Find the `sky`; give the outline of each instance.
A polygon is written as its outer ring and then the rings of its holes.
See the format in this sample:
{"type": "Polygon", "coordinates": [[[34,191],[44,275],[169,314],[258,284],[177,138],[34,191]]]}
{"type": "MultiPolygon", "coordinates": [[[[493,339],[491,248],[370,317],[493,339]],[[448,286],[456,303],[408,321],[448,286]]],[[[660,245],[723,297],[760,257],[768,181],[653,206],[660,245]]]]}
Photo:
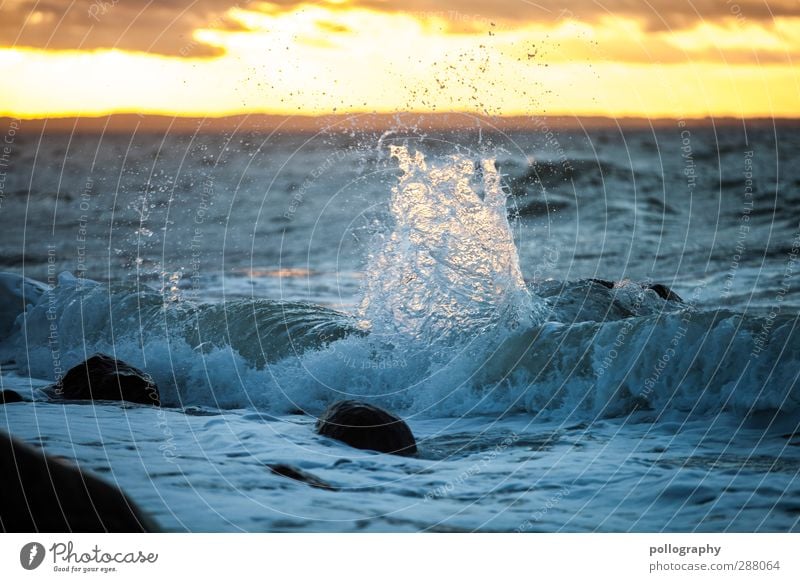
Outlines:
{"type": "Polygon", "coordinates": [[[491,115],[587,115],[689,118],[712,116],[757,117],[800,117],[800,76],[794,63],[800,56],[800,0],[538,0],[323,0],[311,3],[282,0],[271,2],[215,0],[0,0],[0,115],[23,118],[87,116],[126,112],[187,116],[219,116],[244,113],[309,114],[412,111],[421,112],[461,111],[491,115]]]}

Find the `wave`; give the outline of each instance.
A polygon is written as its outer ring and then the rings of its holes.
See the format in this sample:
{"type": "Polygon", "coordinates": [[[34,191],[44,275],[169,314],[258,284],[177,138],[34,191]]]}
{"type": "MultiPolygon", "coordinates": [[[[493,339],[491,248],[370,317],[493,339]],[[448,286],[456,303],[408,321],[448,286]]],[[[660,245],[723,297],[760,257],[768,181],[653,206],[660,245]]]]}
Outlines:
{"type": "Polygon", "coordinates": [[[146,370],[158,381],[165,405],[264,409],[279,413],[301,410],[315,414],[337,398],[360,398],[414,414],[438,416],[527,413],[578,419],[622,416],[637,410],[651,415],[676,414],[712,415],[728,411],[744,417],[769,410],[797,414],[800,404],[796,375],[800,362],[800,333],[796,314],[748,316],[725,310],[698,311],[690,305],[662,299],[656,292],[630,282],[614,290],[593,282],[552,283],[540,288],[551,320],[515,330],[502,327],[471,333],[466,341],[450,347],[366,332],[355,317],[312,304],[261,300],[239,300],[221,304],[167,303],[159,292],[103,285],[62,275],[59,285],[40,294],[37,302],[16,319],[15,328],[0,344],[5,360],[13,360],[22,373],[52,380],[96,351],[108,353],[146,370]]]}
{"type": "Polygon", "coordinates": [[[593,280],[525,285],[505,210],[505,197],[493,159],[476,161],[461,155],[430,161],[401,147],[391,148],[402,173],[392,195],[390,224],[377,236],[367,263],[363,299],[356,314],[346,314],[308,303],[252,299],[213,304],[194,303],[169,290],[163,293],[141,286],[105,285],[63,274],[53,288],[13,275],[0,276],[0,297],[7,306],[0,314],[0,356],[30,376],[54,380],[94,352],[105,352],[149,372],[158,383],[164,405],[259,409],[282,413],[300,410],[314,414],[340,398],[360,398],[412,415],[450,416],[523,413],[568,419],[623,416],[633,412],[652,419],[682,415],[710,416],[724,412],[749,417],[770,411],[796,416],[800,410],[796,373],[800,366],[798,315],[777,310],[758,318],[721,309],[698,310],[696,292],[684,301],[661,285],[593,280]]]}
{"type": "MultiPolygon", "coordinates": [[[[107,285],[61,273],[56,286],[48,289],[46,285],[10,274],[0,275],[1,289],[9,296],[20,296],[24,285],[30,300],[25,311],[18,314],[0,344],[0,357],[34,378],[57,380],[70,368],[96,352],[105,352],[148,369],[171,396],[166,401],[174,405],[182,404],[182,391],[194,382],[195,373],[204,371],[203,362],[226,355],[232,365],[259,371],[270,363],[314,349],[349,335],[363,334],[352,318],[324,307],[302,302],[283,302],[260,299],[234,301],[223,304],[200,304],[179,300],[144,286],[107,285]]],[[[201,398],[192,403],[216,405],[212,401],[201,398]]],[[[222,405],[235,407],[238,401],[228,401],[222,405]]],[[[21,301],[11,301],[6,305],[21,305],[21,301]]]]}

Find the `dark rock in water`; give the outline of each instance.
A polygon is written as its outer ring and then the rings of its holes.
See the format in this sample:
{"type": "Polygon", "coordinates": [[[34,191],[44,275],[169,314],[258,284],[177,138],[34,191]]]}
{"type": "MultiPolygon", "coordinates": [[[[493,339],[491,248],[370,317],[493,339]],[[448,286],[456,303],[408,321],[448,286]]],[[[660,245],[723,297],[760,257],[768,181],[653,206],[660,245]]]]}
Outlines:
{"type": "Polygon", "coordinates": [[[614,288],[615,284],[614,282],[606,280],[594,278],[589,278],[588,281],[598,284],[608,289],[610,289],[614,288]]]}
{"type": "Polygon", "coordinates": [[[18,393],[11,390],[2,390],[0,393],[0,404],[6,404],[18,402],[22,402],[25,400],[18,393]]]}
{"type": "Polygon", "coordinates": [[[675,293],[668,287],[662,284],[652,284],[647,286],[647,288],[654,291],[663,299],[669,301],[673,301],[683,303],[683,301],[681,297],[675,293]]]}
{"type": "Polygon", "coordinates": [[[51,388],[59,398],[74,400],[101,400],[124,401],[160,406],[160,396],[158,388],[149,375],[140,370],[121,361],[102,354],[95,354],[83,363],[71,368],[63,378],[51,388]]]}
{"type": "Polygon", "coordinates": [[[548,280],[532,283],[532,290],[550,309],[551,320],[562,322],[581,322],[594,321],[601,322],[616,321],[627,318],[675,312],[682,310],[684,303],[680,297],[664,285],[647,282],[638,283],[628,280],[617,282],[595,278],[590,278],[573,281],[562,281],[548,280]],[[653,290],[655,294],[642,292],[647,290],[653,290]]]}
{"type": "Polygon", "coordinates": [[[535,199],[525,204],[521,204],[515,209],[511,209],[510,214],[523,217],[528,216],[545,216],[569,209],[571,206],[568,202],[556,200],[552,199],[546,201],[535,199]]]}
{"type": "Polygon", "coordinates": [[[301,469],[285,464],[268,464],[267,466],[270,471],[278,475],[301,482],[305,483],[312,487],[334,491],[339,489],[314,475],[301,469]]]}
{"type": "Polygon", "coordinates": [[[43,452],[0,433],[0,474],[2,478],[2,494],[0,498],[0,530],[7,532],[140,532],[157,531],[155,526],[120,490],[73,466],[48,456],[43,452]]]}
{"type": "Polygon", "coordinates": [[[404,421],[385,411],[369,404],[351,400],[344,400],[331,405],[319,419],[316,425],[317,432],[321,435],[336,439],[356,448],[406,456],[417,454],[416,443],[412,432],[404,421]]]}
{"type": "Polygon", "coordinates": [[[605,322],[621,320],[636,315],[618,300],[613,290],[614,282],[598,279],[583,279],[578,281],[568,283],[560,282],[545,282],[536,288],[537,295],[550,307],[557,321],[568,322],[601,321],[605,322]]]}

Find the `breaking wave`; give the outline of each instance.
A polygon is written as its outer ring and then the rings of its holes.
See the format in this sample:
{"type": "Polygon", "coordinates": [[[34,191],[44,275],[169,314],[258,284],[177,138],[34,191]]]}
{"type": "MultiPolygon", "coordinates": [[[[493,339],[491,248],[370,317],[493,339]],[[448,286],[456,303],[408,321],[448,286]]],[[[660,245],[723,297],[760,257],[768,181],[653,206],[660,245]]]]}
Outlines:
{"type": "Polygon", "coordinates": [[[201,305],[142,287],[109,286],[63,274],[53,288],[10,274],[0,277],[3,307],[0,352],[4,361],[33,377],[54,379],[96,351],[106,352],[148,371],[159,384],[165,405],[317,412],[330,401],[354,396],[424,416],[525,413],[569,418],[621,416],[635,412],[654,419],[677,414],[708,415],[729,412],[745,417],[764,412],[798,413],[800,398],[796,375],[800,358],[800,335],[797,315],[773,314],[757,317],[724,310],[701,310],[648,284],[593,281],[549,282],[536,287],[524,283],[494,160],[457,155],[428,162],[421,153],[393,146],[401,173],[390,202],[390,218],[368,257],[363,299],[356,314],[345,314],[314,304],[256,299],[201,305]]]}

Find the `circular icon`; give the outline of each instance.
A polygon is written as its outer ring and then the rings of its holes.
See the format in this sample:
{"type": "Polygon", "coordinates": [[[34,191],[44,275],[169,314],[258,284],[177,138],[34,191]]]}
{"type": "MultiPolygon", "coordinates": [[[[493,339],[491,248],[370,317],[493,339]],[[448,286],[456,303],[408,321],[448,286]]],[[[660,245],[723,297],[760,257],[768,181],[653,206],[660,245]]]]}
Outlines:
{"type": "Polygon", "coordinates": [[[45,557],[45,549],[42,544],[35,542],[31,542],[24,545],[20,552],[20,562],[23,568],[27,570],[33,570],[40,566],[45,557]]]}

